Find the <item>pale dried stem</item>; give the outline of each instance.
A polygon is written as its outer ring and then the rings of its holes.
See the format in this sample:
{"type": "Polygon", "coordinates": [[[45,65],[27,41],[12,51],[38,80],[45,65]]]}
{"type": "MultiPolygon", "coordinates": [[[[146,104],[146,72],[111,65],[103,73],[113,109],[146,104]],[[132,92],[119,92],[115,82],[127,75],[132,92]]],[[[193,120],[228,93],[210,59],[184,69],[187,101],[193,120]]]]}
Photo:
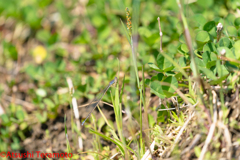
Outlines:
{"type": "Polygon", "coordinates": [[[159,16],[157,19],[158,21],[159,28],[160,42],[160,54],[162,51],[162,36],[163,34],[162,33],[160,21],[160,20],[159,16]]]}
{"type": "MultiPolygon", "coordinates": [[[[81,131],[79,119],[80,116],[79,115],[78,107],[76,98],[72,96],[74,93],[75,92],[74,89],[72,81],[70,77],[67,77],[66,79],[68,84],[69,90],[70,96],[71,94],[72,102],[73,110],[75,118],[75,122],[78,130],[79,130],[79,132],[81,131]]],[[[80,135],[78,138],[79,148],[82,152],[83,148],[83,143],[82,138],[80,135]]]]}

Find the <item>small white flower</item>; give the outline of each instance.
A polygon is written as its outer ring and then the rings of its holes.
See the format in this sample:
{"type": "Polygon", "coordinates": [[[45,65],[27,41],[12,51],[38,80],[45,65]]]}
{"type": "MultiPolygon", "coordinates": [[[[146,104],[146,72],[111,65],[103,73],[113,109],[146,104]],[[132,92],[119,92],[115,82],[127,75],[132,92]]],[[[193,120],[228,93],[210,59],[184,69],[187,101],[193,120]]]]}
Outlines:
{"type": "Polygon", "coordinates": [[[223,29],[223,25],[220,23],[218,23],[217,27],[217,31],[215,32],[218,32],[222,30],[223,29]]]}

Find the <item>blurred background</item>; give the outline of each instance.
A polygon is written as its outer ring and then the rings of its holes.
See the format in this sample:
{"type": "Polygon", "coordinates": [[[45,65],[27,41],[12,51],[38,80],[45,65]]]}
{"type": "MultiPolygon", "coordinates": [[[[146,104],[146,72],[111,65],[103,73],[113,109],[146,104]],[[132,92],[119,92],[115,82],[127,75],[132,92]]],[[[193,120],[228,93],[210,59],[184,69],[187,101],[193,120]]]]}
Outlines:
{"type": "MultiPolygon", "coordinates": [[[[39,150],[44,151],[58,152],[67,150],[64,129],[64,114],[70,119],[71,115],[70,105],[71,100],[66,79],[69,76],[72,80],[78,105],[86,104],[114,78],[118,71],[118,64],[120,64],[120,80],[125,75],[125,85],[124,94],[127,95],[131,92],[130,79],[131,49],[124,32],[120,19],[126,24],[126,14],[125,10],[127,6],[132,14],[132,0],[127,0],[11,0],[0,0],[0,99],[0,151],[20,151],[24,150],[31,151],[39,150]]],[[[179,11],[175,0],[141,0],[139,11],[137,61],[139,68],[144,65],[146,69],[146,78],[156,74],[148,68],[147,63],[154,62],[159,52],[159,32],[157,18],[160,16],[163,35],[163,47],[169,55],[176,56],[182,37],[183,29],[179,20],[179,11]]],[[[185,14],[189,22],[191,34],[194,38],[194,27],[206,21],[240,15],[238,0],[186,0],[182,1],[185,14]],[[195,18],[200,16],[205,17],[198,24],[190,22],[195,18]]],[[[83,129],[84,151],[92,149],[92,144],[88,140],[93,136],[83,129]]],[[[72,139],[76,138],[71,133],[71,126],[70,121],[67,125],[70,142],[74,150],[78,151],[78,144],[72,139]]],[[[84,107],[80,107],[80,119],[88,113],[84,107]]],[[[103,97],[103,101],[111,103],[110,93],[109,92],[103,97]]],[[[108,114],[113,109],[105,108],[104,113],[108,114]]],[[[109,145],[107,141],[102,141],[103,145],[109,145]]],[[[101,120],[101,115],[96,116],[101,120]]]]}

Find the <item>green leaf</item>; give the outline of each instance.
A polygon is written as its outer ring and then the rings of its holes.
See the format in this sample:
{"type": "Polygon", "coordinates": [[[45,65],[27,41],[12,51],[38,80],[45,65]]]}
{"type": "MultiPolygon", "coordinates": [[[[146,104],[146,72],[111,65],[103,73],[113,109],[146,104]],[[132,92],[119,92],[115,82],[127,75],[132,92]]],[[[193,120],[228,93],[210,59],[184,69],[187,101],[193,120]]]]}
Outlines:
{"type": "Polygon", "coordinates": [[[14,150],[19,150],[20,148],[20,143],[19,139],[15,136],[13,136],[12,140],[13,138],[13,142],[11,144],[11,149],[14,150]]]}
{"type": "Polygon", "coordinates": [[[166,71],[168,69],[171,67],[172,67],[172,63],[167,59],[160,53],[157,58],[157,63],[159,68],[166,71]]]}
{"type": "Polygon", "coordinates": [[[148,38],[152,35],[151,31],[146,27],[139,27],[138,29],[139,35],[144,36],[148,38]]]}
{"type": "Polygon", "coordinates": [[[203,26],[206,22],[206,21],[205,17],[201,14],[195,14],[192,18],[195,23],[199,26],[203,26]]]}
{"type": "Polygon", "coordinates": [[[228,14],[226,18],[225,18],[229,25],[234,25],[234,22],[236,18],[233,14],[228,14]]]}
{"type": "Polygon", "coordinates": [[[202,71],[207,77],[208,78],[209,78],[213,80],[217,80],[217,78],[213,73],[212,71],[206,68],[200,67],[199,66],[200,71],[202,71]]]}
{"type": "Polygon", "coordinates": [[[6,115],[8,114],[2,114],[0,117],[2,120],[3,125],[8,126],[12,125],[11,124],[11,123],[8,116],[6,115]]]}
{"type": "MultiPolygon", "coordinates": [[[[158,111],[157,114],[157,123],[164,122],[166,121],[166,117],[169,117],[170,115],[168,111],[158,111]]],[[[162,103],[161,106],[160,105],[159,109],[166,109],[166,108],[162,103]]]]}
{"type": "Polygon", "coordinates": [[[131,45],[131,42],[130,37],[125,25],[122,21],[121,19],[120,19],[122,26],[124,30],[125,35],[127,38],[130,45],[131,45]]]}
{"type": "Polygon", "coordinates": [[[159,80],[157,81],[162,81],[162,80],[164,76],[164,74],[162,73],[158,73],[157,75],[152,77],[151,80],[152,81],[159,80]]]}
{"type": "Polygon", "coordinates": [[[211,67],[216,66],[216,59],[215,61],[211,61],[207,62],[206,67],[206,68],[210,69],[211,67]]]}
{"type": "Polygon", "coordinates": [[[180,57],[178,60],[178,64],[182,67],[186,67],[186,58],[184,57],[180,57]]]}
{"type": "Polygon", "coordinates": [[[42,116],[38,111],[36,114],[37,119],[42,123],[45,123],[47,120],[47,112],[45,111],[44,111],[42,116]]]}
{"type": "Polygon", "coordinates": [[[204,43],[208,42],[209,40],[210,42],[210,38],[209,34],[205,31],[199,31],[196,36],[196,38],[195,38],[197,42],[204,43]]]}
{"type": "Polygon", "coordinates": [[[190,52],[189,51],[188,47],[185,43],[181,45],[181,50],[186,53],[190,52]]]}
{"type": "Polygon", "coordinates": [[[213,61],[217,60],[217,55],[213,52],[211,52],[210,55],[211,61],[213,61]]]}
{"type": "Polygon", "coordinates": [[[157,66],[153,63],[149,62],[151,63],[148,63],[149,67],[154,70],[161,72],[162,70],[157,67],[159,66],[157,66]]]}
{"type": "Polygon", "coordinates": [[[24,114],[23,110],[19,109],[21,110],[17,110],[16,115],[17,118],[21,121],[23,121],[25,117],[24,114]]]}
{"type": "Polygon", "coordinates": [[[170,76],[168,77],[162,81],[170,84],[168,85],[170,86],[162,85],[162,89],[165,91],[167,91],[171,93],[174,93],[175,92],[175,88],[174,90],[171,86],[176,86],[174,87],[178,88],[178,83],[177,79],[173,76],[170,76]]]}
{"type": "Polygon", "coordinates": [[[235,42],[233,48],[234,46],[234,52],[237,59],[239,59],[240,57],[240,40],[239,40],[235,42]]]}
{"type": "Polygon", "coordinates": [[[214,27],[215,29],[215,22],[213,21],[209,21],[211,22],[207,22],[203,27],[203,30],[208,32],[212,30],[214,27]]]}
{"type": "Polygon", "coordinates": [[[179,41],[182,43],[186,43],[185,40],[185,38],[184,33],[182,33],[179,38],[179,41]]]}
{"type": "Polygon", "coordinates": [[[225,75],[229,74],[229,73],[225,66],[220,64],[220,60],[219,59],[216,63],[216,67],[217,71],[219,77],[225,76],[225,75]]]}
{"type": "Polygon", "coordinates": [[[196,58],[195,59],[196,65],[198,66],[205,67],[205,65],[202,59],[196,58]]]}
{"type": "Polygon", "coordinates": [[[3,48],[4,52],[3,53],[8,57],[15,61],[18,59],[18,53],[16,47],[10,43],[3,41],[3,48]]]}
{"type": "Polygon", "coordinates": [[[211,60],[210,57],[210,52],[206,51],[202,54],[203,63],[204,61],[205,65],[211,60]]]}
{"type": "Polygon", "coordinates": [[[206,43],[203,48],[203,52],[210,51],[208,52],[213,52],[217,51],[217,50],[214,43],[206,43]]]}
{"type": "Polygon", "coordinates": [[[198,5],[206,9],[212,6],[213,4],[213,0],[198,0],[197,3],[198,5]]]}
{"type": "Polygon", "coordinates": [[[224,37],[220,39],[219,44],[220,47],[224,47],[231,48],[232,46],[232,44],[230,40],[228,39],[230,38],[224,37]]]}
{"type": "Polygon", "coordinates": [[[210,81],[210,85],[219,85],[222,81],[227,79],[228,75],[224,75],[224,76],[219,78],[216,80],[214,80],[210,81]]]}
{"type": "Polygon", "coordinates": [[[48,42],[49,38],[50,40],[51,35],[49,31],[45,30],[39,30],[36,35],[36,38],[40,41],[45,43],[48,42]]]}
{"type": "Polygon", "coordinates": [[[165,94],[164,93],[160,82],[158,81],[154,81],[150,83],[150,87],[152,92],[156,95],[161,98],[165,98],[165,94]]]}
{"type": "Polygon", "coordinates": [[[55,107],[55,105],[51,99],[47,98],[46,97],[43,101],[47,106],[47,108],[51,109],[55,107]]]}
{"type": "Polygon", "coordinates": [[[156,122],[155,121],[153,116],[149,114],[148,115],[149,128],[150,126],[152,128],[156,122]]]}
{"type": "Polygon", "coordinates": [[[228,26],[227,28],[227,32],[230,37],[237,37],[238,36],[237,31],[237,29],[233,26],[228,26]]]}
{"type": "Polygon", "coordinates": [[[234,24],[235,26],[240,27],[240,17],[239,17],[235,19],[234,24]]]}
{"type": "Polygon", "coordinates": [[[201,148],[199,146],[195,146],[197,147],[194,147],[194,151],[196,156],[199,157],[200,157],[201,152],[201,148]]]}
{"type": "Polygon", "coordinates": [[[103,15],[95,14],[94,14],[91,20],[92,20],[92,24],[96,27],[99,28],[104,25],[106,24],[106,20],[104,16],[103,15]]]}

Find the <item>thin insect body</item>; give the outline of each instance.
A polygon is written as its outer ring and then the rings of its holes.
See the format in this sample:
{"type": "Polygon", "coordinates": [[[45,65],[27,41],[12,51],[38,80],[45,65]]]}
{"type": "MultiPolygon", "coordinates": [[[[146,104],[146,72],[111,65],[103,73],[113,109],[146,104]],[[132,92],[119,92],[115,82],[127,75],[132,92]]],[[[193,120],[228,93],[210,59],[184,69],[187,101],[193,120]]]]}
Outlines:
{"type": "Polygon", "coordinates": [[[85,122],[89,117],[98,104],[101,100],[104,95],[110,87],[111,86],[115,83],[117,82],[117,78],[115,76],[115,79],[111,81],[110,82],[106,88],[100,93],[96,96],[94,100],[89,104],[89,107],[93,106],[92,110],[91,110],[85,119],[82,123],[83,126],[85,122]]]}

